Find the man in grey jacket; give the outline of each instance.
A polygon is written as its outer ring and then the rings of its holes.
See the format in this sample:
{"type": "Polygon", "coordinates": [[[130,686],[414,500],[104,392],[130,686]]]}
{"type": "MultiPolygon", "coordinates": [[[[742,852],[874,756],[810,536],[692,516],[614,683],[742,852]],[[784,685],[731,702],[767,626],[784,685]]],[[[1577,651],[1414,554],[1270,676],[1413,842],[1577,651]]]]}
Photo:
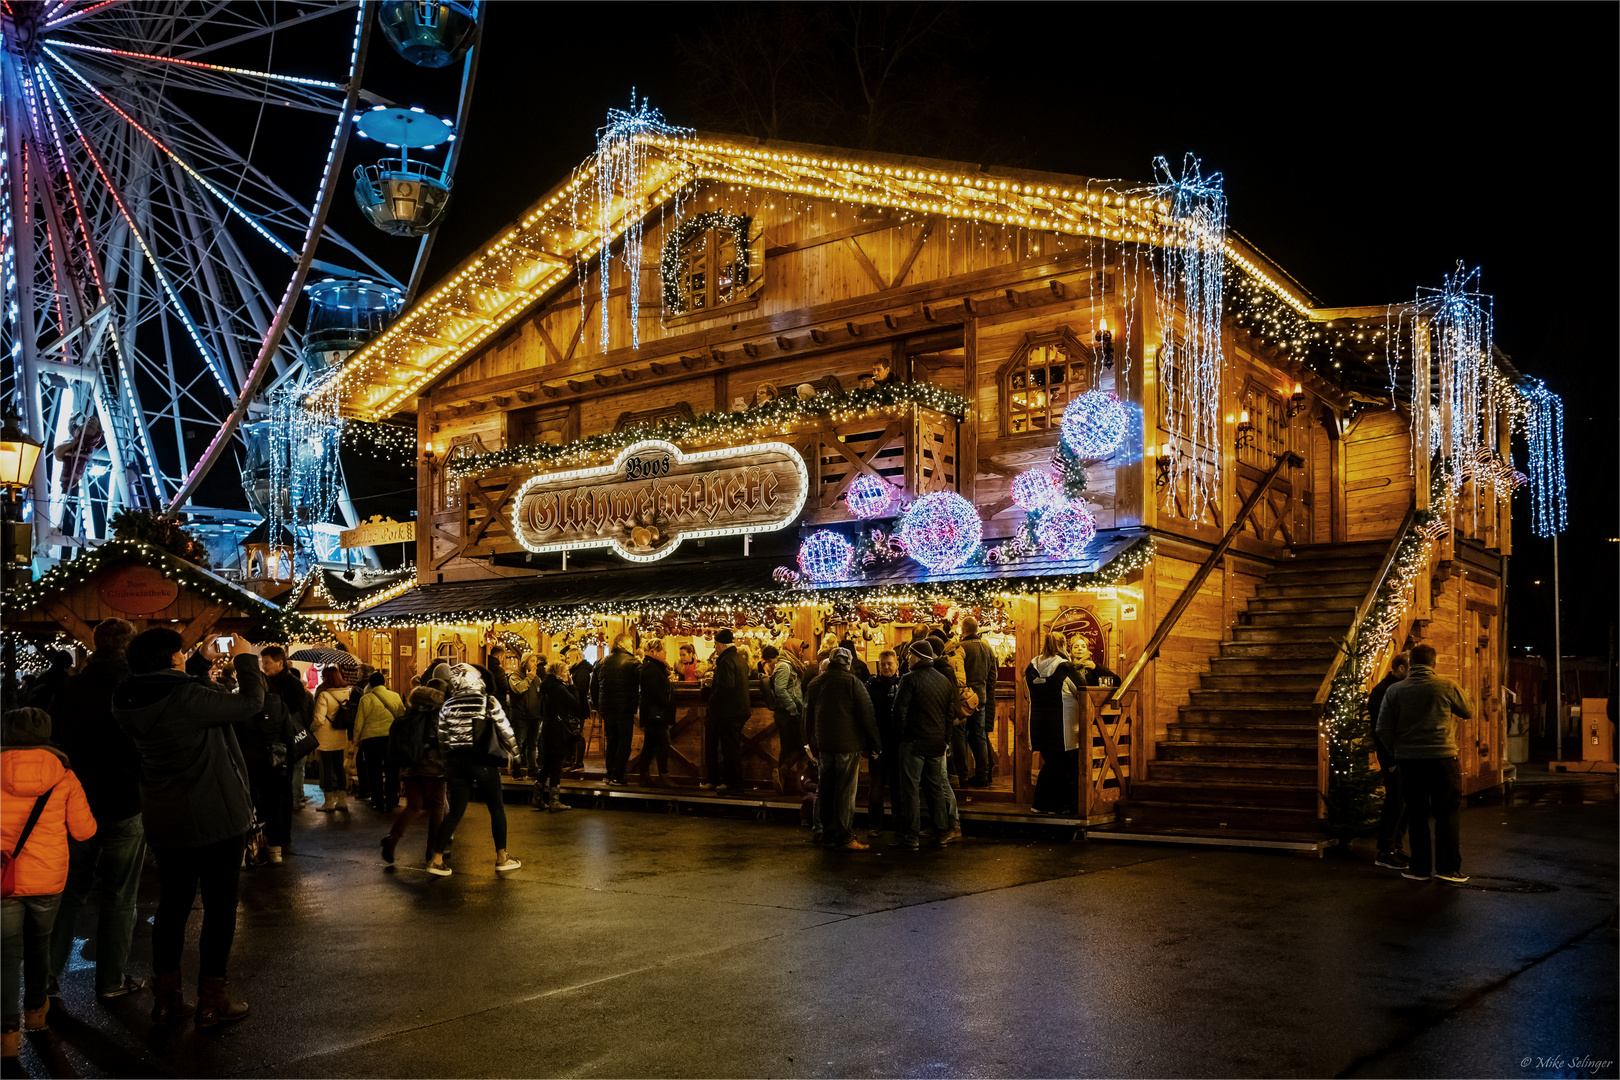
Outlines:
{"type": "Polygon", "coordinates": [[[819,767],[819,783],[814,805],[815,819],[820,828],[823,845],[829,848],[862,851],[869,847],[854,836],[853,825],[860,758],[864,754],[878,754],[882,748],[872,702],[863,682],[852,672],[853,655],[847,648],[834,649],[827,671],[811,681],[807,691],[805,711],[809,745],[819,767]]]}
{"type": "Polygon", "coordinates": [[[263,710],[266,689],[257,654],[240,635],[232,638],[230,650],[241,692],[235,693],[186,673],[186,647],[180,634],[167,627],[154,627],[131,638],[127,652],[131,677],[113,692],[112,716],[133,741],[141,759],[140,799],[145,836],[156,855],[161,893],[153,924],[154,1023],[169,1023],[192,1012],[181,987],[181,961],[186,925],[200,887],[204,911],[199,943],[200,971],[196,1024],[201,1028],[245,1018],[249,1007],[230,998],[225,972],[235,933],[239,874],[253,813],[247,767],[231,725],[250,720],[263,710]]]}
{"type": "Polygon", "coordinates": [[[1377,722],[1377,741],[1393,754],[1402,783],[1410,830],[1410,866],[1401,876],[1413,880],[1429,880],[1431,876],[1449,884],[1460,885],[1469,879],[1461,873],[1458,810],[1461,794],[1454,717],[1471,718],[1471,706],[1464,692],[1454,683],[1435,674],[1436,651],[1430,645],[1417,645],[1411,650],[1409,675],[1386,689],[1377,722]],[[1429,818],[1434,819],[1434,839],[1431,845],[1429,818]]]}

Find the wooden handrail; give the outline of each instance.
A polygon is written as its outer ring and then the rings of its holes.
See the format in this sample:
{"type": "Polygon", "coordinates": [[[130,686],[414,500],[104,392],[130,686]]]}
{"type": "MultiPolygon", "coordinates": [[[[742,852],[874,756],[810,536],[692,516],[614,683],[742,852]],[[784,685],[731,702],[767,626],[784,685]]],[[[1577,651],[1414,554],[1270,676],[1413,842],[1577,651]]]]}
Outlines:
{"type": "Polygon", "coordinates": [[[1333,682],[1344,661],[1355,650],[1362,623],[1366,617],[1395,560],[1400,547],[1415,523],[1416,506],[1415,499],[1395,536],[1392,540],[1368,589],[1356,609],[1346,635],[1335,655],[1313,700],[1313,715],[1320,717],[1321,711],[1330,695],[1333,682]]]}
{"type": "Polygon", "coordinates": [[[1290,450],[1278,456],[1276,462],[1246,499],[1238,513],[1218,544],[1200,567],[1164,618],[1130,670],[1110,697],[1110,701],[1120,700],[1159,650],[1215,566],[1235,541],[1253,511],[1285,466],[1297,468],[1305,464],[1304,456],[1290,450]]]}

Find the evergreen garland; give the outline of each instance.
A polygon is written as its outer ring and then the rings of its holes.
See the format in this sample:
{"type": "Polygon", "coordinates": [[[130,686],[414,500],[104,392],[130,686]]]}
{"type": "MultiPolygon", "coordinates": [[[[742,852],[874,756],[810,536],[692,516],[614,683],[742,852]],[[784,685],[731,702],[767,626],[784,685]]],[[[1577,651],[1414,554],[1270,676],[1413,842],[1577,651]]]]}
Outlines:
{"type": "Polygon", "coordinates": [[[116,513],[110,521],[113,538],[146,544],[164,551],[188,562],[207,567],[210,561],[206,549],[176,518],[140,509],[126,509],[116,513]]]}
{"type": "MultiPolygon", "coordinates": [[[[745,216],[730,214],[723,211],[710,211],[682,221],[671,231],[661,254],[660,271],[666,312],[673,315],[687,314],[680,279],[687,266],[681,252],[690,239],[712,228],[728,229],[732,232],[737,255],[733,268],[733,288],[746,287],[749,261],[749,219],[745,216]]],[[[718,273],[719,266],[709,271],[718,273]]]]}

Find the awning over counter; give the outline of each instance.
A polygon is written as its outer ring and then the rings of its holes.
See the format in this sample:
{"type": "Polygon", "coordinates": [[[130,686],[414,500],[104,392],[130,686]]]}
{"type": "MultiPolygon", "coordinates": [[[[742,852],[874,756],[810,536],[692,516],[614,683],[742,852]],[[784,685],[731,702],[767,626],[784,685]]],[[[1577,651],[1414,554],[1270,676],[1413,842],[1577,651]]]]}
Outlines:
{"type": "Polygon", "coordinates": [[[975,564],[944,573],[933,572],[909,559],[864,577],[806,588],[786,589],[773,579],[778,560],[758,557],[700,562],[672,562],[584,572],[546,574],[427,585],[410,590],[348,619],[353,628],[407,625],[434,622],[515,622],[561,616],[568,609],[654,610],[661,604],[682,607],[747,607],[858,600],[865,594],[914,589],[950,595],[1004,586],[1008,591],[1029,592],[1111,585],[1151,557],[1152,541],[1143,529],[1102,532],[1082,558],[1059,560],[1037,556],[1002,566],[975,564]]]}

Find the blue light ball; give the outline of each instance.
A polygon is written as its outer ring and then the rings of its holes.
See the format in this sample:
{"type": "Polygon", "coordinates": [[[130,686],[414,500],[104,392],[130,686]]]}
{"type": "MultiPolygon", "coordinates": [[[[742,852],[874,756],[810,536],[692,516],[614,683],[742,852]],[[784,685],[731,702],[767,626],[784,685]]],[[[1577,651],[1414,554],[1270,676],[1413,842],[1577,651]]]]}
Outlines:
{"type": "Polygon", "coordinates": [[[1061,422],[1061,433],[1064,441],[1077,456],[1083,458],[1100,458],[1108,456],[1122,440],[1129,426],[1129,416],[1125,405],[1111,392],[1095,390],[1086,393],[1075,399],[1066,407],[1061,422]]]}
{"type": "Polygon", "coordinates": [[[898,534],[908,555],[931,570],[940,571],[952,569],[968,561],[976,551],[982,538],[982,523],[976,510],[966,498],[954,492],[937,492],[918,499],[905,512],[898,534]]]}
{"type": "Polygon", "coordinates": [[[851,514],[862,519],[870,519],[883,516],[888,510],[892,502],[891,486],[878,477],[863,473],[851,482],[846,494],[846,503],[851,514]]]}
{"type": "Polygon", "coordinates": [[[1027,511],[1034,511],[1046,508],[1062,498],[1061,482],[1050,468],[1041,467],[1018,474],[1013,480],[1011,496],[1015,505],[1027,511]]]}
{"type": "Polygon", "coordinates": [[[1042,550],[1052,557],[1071,558],[1079,556],[1096,536],[1096,525],[1093,515],[1080,500],[1070,500],[1049,507],[1040,514],[1034,529],[1036,539],[1042,550]]]}
{"type": "Polygon", "coordinates": [[[813,581],[822,582],[842,579],[848,576],[854,553],[852,545],[841,535],[828,529],[811,534],[802,542],[798,554],[798,563],[802,572],[813,581]]]}

